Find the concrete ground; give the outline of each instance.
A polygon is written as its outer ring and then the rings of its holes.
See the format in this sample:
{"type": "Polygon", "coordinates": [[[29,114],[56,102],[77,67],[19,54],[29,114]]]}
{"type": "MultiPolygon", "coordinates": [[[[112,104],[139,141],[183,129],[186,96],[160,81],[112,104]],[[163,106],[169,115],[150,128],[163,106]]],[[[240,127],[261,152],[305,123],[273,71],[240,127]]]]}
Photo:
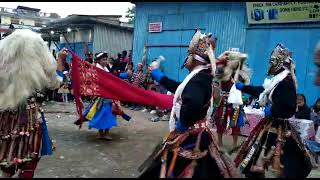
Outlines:
{"type": "MultiPolygon", "coordinates": [[[[52,139],[57,146],[56,150],[52,156],[43,156],[35,173],[35,178],[77,178],[99,178],[103,177],[116,178],[124,177],[131,178],[136,177],[140,174],[137,170],[138,166],[149,156],[155,146],[163,137],[168,131],[168,122],[161,121],[157,122],[152,122],[148,120],[152,115],[145,113],[124,109],[128,114],[132,116],[133,120],[128,122],[120,118],[118,120],[118,126],[114,128],[110,131],[113,138],[113,141],[97,140],[95,138],[97,131],[93,129],[89,130],[86,122],[81,130],[73,123],[78,117],[75,110],[75,104],[71,103],[48,103],[45,107],[45,116],[48,123],[49,132],[52,139]]],[[[320,177],[320,170],[313,170],[309,177],[320,177]]],[[[232,138],[228,137],[225,140],[226,148],[230,148],[232,138]]]]}

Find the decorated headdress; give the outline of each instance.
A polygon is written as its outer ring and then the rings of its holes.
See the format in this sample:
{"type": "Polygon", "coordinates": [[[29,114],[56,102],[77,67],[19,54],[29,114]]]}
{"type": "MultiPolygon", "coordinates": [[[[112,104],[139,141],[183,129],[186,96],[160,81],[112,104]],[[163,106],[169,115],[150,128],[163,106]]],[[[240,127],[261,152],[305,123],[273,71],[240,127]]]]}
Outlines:
{"type": "Polygon", "coordinates": [[[59,86],[59,82],[56,76],[57,63],[40,34],[34,32],[28,29],[18,29],[2,40],[0,42],[0,110],[10,109],[14,108],[25,100],[37,90],[41,90],[46,87],[49,88],[55,88],[59,86]]]}
{"type": "Polygon", "coordinates": [[[186,62],[191,58],[206,64],[211,64],[211,66],[213,74],[214,74],[216,68],[215,67],[215,57],[214,52],[216,45],[216,38],[213,38],[211,33],[207,34],[202,34],[200,30],[198,28],[192,39],[189,45],[188,52],[188,56],[185,61],[184,65],[181,67],[183,68],[186,62]]]}
{"type": "Polygon", "coordinates": [[[270,68],[269,66],[269,71],[272,70],[275,72],[279,71],[283,66],[284,66],[285,62],[290,63],[289,59],[290,55],[289,50],[286,48],[285,48],[283,44],[277,44],[277,45],[272,52],[270,57],[269,62],[270,68]]]}
{"type": "Polygon", "coordinates": [[[272,52],[270,57],[269,64],[268,74],[270,74],[271,71],[276,72],[278,72],[282,68],[290,71],[296,86],[297,86],[297,82],[295,74],[295,63],[292,58],[292,52],[291,52],[282,44],[280,43],[276,45],[276,46],[272,52]]]}

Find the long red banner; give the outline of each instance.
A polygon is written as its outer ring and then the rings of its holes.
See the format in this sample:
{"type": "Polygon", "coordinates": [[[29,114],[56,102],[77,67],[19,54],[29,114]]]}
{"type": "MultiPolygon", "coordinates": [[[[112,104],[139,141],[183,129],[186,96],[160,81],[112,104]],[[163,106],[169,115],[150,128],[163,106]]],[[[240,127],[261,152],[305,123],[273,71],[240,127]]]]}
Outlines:
{"type": "Polygon", "coordinates": [[[173,104],[173,96],[163,94],[148,90],[145,90],[135,86],[117,77],[110,73],[104,71],[87,62],[80,59],[75,53],[71,52],[72,56],[71,72],[73,91],[75,97],[77,109],[81,120],[82,116],[83,105],[80,99],[81,96],[98,96],[111,99],[129,102],[156,107],[167,109],[171,109],[173,104]]]}

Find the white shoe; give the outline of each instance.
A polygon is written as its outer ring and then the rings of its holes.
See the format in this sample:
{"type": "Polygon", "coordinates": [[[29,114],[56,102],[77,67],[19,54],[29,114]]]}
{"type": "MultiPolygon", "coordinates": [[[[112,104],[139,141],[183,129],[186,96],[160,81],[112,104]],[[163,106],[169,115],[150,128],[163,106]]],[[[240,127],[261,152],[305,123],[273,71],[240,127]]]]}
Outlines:
{"type": "Polygon", "coordinates": [[[147,112],[149,110],[145,108],[146,109],[144,109],[140,112],[147,112]]]}
{"type": "Polygon", "coordinates": [[[169,121],[170,117],[169,119],[169,115],[164,115],[163,117],[162,115],[161,121],[169,121]]]}
{"type": "Polygon", "coordinates": [[[155,122],[161,121],[159,120],[161,119],[157,116],[153,117],[150,119],[150,121],[155,122]]]}
{"type": "Polygon", "coordinates": [[[153,110],[149,113],[152,114],[156,114],[158,112],[155,110],[153,110]]]}

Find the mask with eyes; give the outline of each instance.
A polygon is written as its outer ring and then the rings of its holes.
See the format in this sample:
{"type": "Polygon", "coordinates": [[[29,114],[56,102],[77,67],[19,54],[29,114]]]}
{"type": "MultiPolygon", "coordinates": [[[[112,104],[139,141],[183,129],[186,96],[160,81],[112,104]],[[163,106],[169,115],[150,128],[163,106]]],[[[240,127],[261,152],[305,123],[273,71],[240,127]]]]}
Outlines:
{"type": "Polygon", "coordinates": [[[235,51],[224,51],[217,59],[216,67],[217,65],[216,74],[216,78],[220,80],[225,82],[230,81],[233,77],[235,81],[240,80],[244,82],[245,84],[249,84],[250,83],[250,79],[251,73],[246,63],[247,58],[247,54],[235,51]]]}
{"type": "Polygon", "coordinates": [[[273,51],[272,50],[271,56],[269,62],[268,75],[274,75],[287,63],[285,62],[290,63],[289,56],[290,58],[290,53],[287,48],[285,48],[283,44],[277,44],[277,45],[273,51]]]}

